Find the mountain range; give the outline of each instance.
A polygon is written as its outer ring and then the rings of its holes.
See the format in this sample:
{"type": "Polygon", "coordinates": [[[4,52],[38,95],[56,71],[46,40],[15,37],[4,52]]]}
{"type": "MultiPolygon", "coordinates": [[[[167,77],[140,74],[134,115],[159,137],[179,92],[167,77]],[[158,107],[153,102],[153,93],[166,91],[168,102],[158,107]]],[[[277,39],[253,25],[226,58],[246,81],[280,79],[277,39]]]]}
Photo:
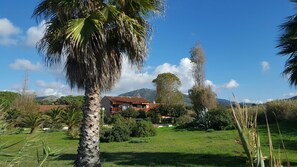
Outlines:
{"type": "MultiPolygon", "coordinates": [[[[156,94],[156,90],[144,88],[140,89],[139,89],[132,91],[120,94],[118,95],[121,96],[137,96],[145,98],[151,101],[154,101],[156,94]]],[[[217,102],[221,105],[226,106],[230,106],[230,102],[231,103],[229,100],[217,98],[217,102]]],[[[184,102],[186,105],[190,105],[191,103],[191,101],[188,95],[184,94],[183,93],[184,98],[184,102]]],[[[232,103],[234,103],[233,101],[232,103]]]]}

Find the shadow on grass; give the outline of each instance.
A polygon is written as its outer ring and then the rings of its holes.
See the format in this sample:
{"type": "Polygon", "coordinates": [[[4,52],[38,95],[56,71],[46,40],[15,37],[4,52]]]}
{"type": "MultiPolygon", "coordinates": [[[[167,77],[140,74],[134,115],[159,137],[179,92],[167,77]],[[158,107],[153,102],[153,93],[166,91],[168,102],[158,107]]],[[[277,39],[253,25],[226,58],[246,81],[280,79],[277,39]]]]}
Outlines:
{"type": "MultiPolygon", "coordinates": [[[[245,157],[235,156],[220,154],[193,154],[185,153],[163,152],[140,152],[142,153],[136,152],[101,152],[101,159],[103,163],[112,163],[117,165],[147,166],[200,166],[206,166],[210,165],[215,166],[229,166],[244,167],[246,166],[245,161],[245,157]]],[[[64,154],[59,157],[59,160],[74,160],[76,156],[75,154],[64,154]]]]}

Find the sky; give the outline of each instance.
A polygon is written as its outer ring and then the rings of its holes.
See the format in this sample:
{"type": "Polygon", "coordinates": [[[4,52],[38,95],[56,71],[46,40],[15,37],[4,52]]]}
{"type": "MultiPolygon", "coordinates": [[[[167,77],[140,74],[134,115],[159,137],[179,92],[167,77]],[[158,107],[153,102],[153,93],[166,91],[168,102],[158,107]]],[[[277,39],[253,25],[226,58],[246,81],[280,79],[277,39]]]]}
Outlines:
{"type": "MultiPolygon", "coordinates": [[[[263,103],[271,100],[287,98],[297,95],[296,87],[291,87],[286,77],[281,75],[287,57],[277,55],[279,49],[275,48],[281,32],[279,25],[283,23],[287,17],[297,13],[296,6],[287,0],[251,0],[247,1],[229,0],[167,0],[164,13],[149,19],[153,30],[149,44],[149,52],[142,70],[131,67],[125,58],[123,66],[121,78],[110,92],[104,92],[103,95],[114,95],[141,88],[155,88],[151,81],[160,73],[169,72],[176,74],[182,82],[180,89],[185,94],[193,85],[192,66],[190,60],[190,49],[198,43],[203,47],[206,58],[205,72],[207,84],[212,86],[218,98],[232,99],[232,92],[238,101],[263,103]]],[[[40,0],[23,1],[17,0],[0,1],[0,91],[19,91],[21,90],[26,73],[29,79],[29,89],[38,96],[45,96],[52,95],[59,96],[83,94],[85,92],[70,89],[65,79],[62,64],[51,68],[46,67],[35,46],[37,41],[42,37],[45,30],[44,21],[38,22],[31,17],[34,9],[40,0]]]]}

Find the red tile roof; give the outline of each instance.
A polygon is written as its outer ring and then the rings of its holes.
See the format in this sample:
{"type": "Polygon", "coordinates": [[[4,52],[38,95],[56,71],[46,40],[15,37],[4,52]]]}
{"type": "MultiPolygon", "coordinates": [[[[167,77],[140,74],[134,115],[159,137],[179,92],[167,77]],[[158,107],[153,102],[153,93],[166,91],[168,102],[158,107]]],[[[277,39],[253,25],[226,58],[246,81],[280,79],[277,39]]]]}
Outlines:
{"type": "Polygon", "coordinates": [[[122,96],[118,96],[114,97],[110,96],[105,96],[112,102],[119,102],[124,103],[122,102],[126,103],[139,104],[147,104],[151,103],[150,101],[144,98],[140,97],[136,97],[122,96]]]}
{"type": "Polygon", "coordinates": [[[60,108],[64,109],[68,106],[66,105],[40,105],[39,107],[39,111],[44,112],[49,111],[53,109],[60,108]]]}

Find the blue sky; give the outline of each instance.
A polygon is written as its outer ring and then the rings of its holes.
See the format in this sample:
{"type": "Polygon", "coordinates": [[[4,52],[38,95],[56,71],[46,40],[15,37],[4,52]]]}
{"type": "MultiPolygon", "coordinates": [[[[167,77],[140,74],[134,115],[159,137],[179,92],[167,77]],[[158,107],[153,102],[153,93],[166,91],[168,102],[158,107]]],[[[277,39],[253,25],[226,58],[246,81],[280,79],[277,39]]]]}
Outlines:
{"type": "MultiPolygon", "coordinates": [[[[113,95],[140,88],[155,88],[151,82],[160,72],[172,72],[179,76],[182,82],[181,91],[186,92],[193,84],[191,73],[191,65],[189,61],[189,51],[198,41],[202,46],[206,56],[206,82],[212,86],[219,98],[231,99],[233,91],[239,101],[264,102],[268,100],[286,98],[297,94],[296,87],[290,87],[287,80],[281,75],[286,58],[277,55],[278,49],[275,48],[280,32],[279,25],[284,22],[285,18],[297,12],[295,6],[287,0],[252,0],[248,1],[228,0],[167,0],[164,15],[150,19],[153,27],[152,37],[149,47],[149,53],[143,69],[139,71],[129,66],[124,59],[122,77],[112,91],[105,93],[113,95]]],[[[39,1],[35,0],[27,1],[12,0],[0,3],[0,12],[0,90],[18,91],[21,87],[26,70],[29,76],[29,88],[39,96],[46,95],[65,95],[82,93],[75,90],[70,90],[64,78],[61,65],[51,69],[45,67],[40,56],[34,46],[36,41],[43,35],[44,27],[31,17],[34,8],[39,1]]]]}

